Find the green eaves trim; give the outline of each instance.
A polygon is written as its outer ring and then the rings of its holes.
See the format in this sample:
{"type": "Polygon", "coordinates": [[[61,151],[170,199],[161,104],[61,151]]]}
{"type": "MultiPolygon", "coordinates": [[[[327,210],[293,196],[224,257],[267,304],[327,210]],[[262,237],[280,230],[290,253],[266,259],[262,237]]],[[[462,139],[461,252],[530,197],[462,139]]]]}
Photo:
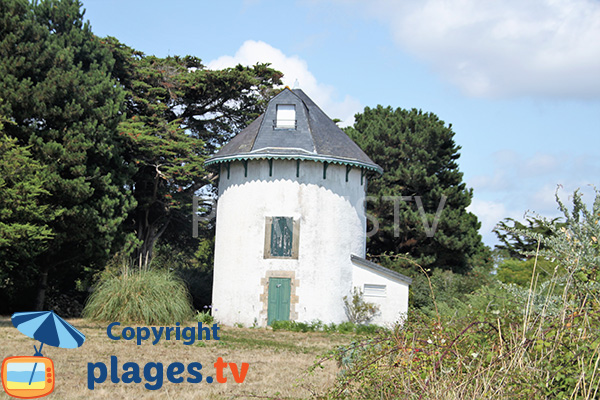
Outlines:
{"type": "Polygon", "coordinates": [[[342,160],[334,158],[315,156],[289,155],[266,155],[241,156],[233,156],[218,158],[213,158],[204,162],[206,166],[227,162],[236,161],[258,160],[265,159],[298,160],[321,162],[331,163],[343,165],[347,165],[360,168],[364,168],[368,170],[374,171],[381,175],[383,174],[383,169],[376,165],[347,160],[342,160]]]}

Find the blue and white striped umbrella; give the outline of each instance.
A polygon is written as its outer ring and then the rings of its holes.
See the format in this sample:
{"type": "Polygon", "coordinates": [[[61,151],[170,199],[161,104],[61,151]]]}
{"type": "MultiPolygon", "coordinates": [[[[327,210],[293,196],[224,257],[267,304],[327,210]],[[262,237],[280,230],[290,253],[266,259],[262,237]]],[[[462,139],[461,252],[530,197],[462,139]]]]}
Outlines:
{"type": "MultiPolygon", "coordinates": [[[[85,336],[80,332],[52,311],[42,311],[40,312],[17,312],[12,315],[12,323],[20,332],[45,344],[62,348],[76,348],[82,345],[85,340],[85,336]]],[[[41,353],[41,346],[39,352],[36,348],[37,353],[41,353]]]]}

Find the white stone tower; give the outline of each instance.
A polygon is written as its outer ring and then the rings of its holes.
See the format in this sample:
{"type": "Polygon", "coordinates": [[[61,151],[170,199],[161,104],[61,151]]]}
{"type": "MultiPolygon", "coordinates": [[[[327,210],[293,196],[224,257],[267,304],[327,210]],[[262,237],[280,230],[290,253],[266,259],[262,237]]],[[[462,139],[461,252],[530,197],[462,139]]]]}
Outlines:
{"type": "Polygon", "coordinates": [[[351,257],[361,260],[365,258],[366,228],[364,201],[368,172],[383,172],[304,92],[298,89],[286,89],[269,101],[266,112],[236,136],[205,163],[218,168],[219,174],[213,292],[213,313],[220,323],[264,326],[275,320],[341,322],[346,320],[342,298],[352,292],[354,266],[351,257]]]}

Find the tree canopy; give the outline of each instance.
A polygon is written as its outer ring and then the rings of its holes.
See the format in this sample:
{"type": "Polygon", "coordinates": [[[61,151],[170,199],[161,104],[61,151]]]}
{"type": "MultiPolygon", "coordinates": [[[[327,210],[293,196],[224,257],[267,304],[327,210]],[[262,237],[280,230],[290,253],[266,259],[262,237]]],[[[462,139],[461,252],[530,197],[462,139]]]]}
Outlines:
{"type": "MultiPolygon", "coordinates": [[[[510,218],[505,218],[496,225],[493,230],[500,242],[494,247],[506,256],[518,260],[525,260],[533,256],[538,248],[538,240],[527,234],[538,234],[546,236],[552,236],[553,232],[544,221],[534,217],[528,217],[525,224],[510,218]]],[[[561,227],[565,224],[560,222],[560,218],[553,218],[551,223],[561,227]]],[[[540,249],[544,249],[544,245],[540,243],[540,249]]]]}
{"type": "Polygon", "coordinates": [[[138,266],[148,266],[157,240],[167,233],[177,243],[198,244],[189,240],[192,232],[192,198],[199,189],[211,183],[209,175],[204,169],[204,160],[236,132],[243,128],[263,111],[274,85],[280,83],[281,73],[261,64],[250,67],[239,66],[222,70],[209,70],[196,58],[191,56],[159,58],[145,55],[120,43],[115,38],[108,38],[107,42],[116,60],[115,75],[125,90],[126,118],[117,128],[126,148],[124,155],[126,161],[134,170],[131,182],[131,191],[138,205],[130,212],[125,227],[136,236],[133,258],[138,266]]]}
{"type": "MultiPolygon", "coordinates": [[[[0,2],[0,114],[4,123],[0,137],[0,169],[2,173],[0,203],[0,253],[0,285],[13,299],[25,299],[20,308],[40,308],[44,305],[47,287],[56,294],[89,287],[93,276],[118,252],[132,256],[138,266],[148,267],[158,239],[164,238],[166,243],[191,257],[204,243],[192,237],[192,198],[198,189],[211,183],[211,175],[203,169],[203,160],[225,141],[261,113],[281,75],[267,65],[243,66],[215,71],[207,69],[198,58],[190,56],[161,58],[145,55],[111,38],[99,38],[93,34],[79,0],[9,0],[0,2]]],[[[209,224],[201,232],[201,237],[210,243],[209,224]]],[[[2,302],[17,308],[14,302],[2,302]]]]}
{"type": "Polygon", "coordinates": [[[489,258],[488,250],[482,243],[478,230],[480,226],[476,216],[466,210],[472,200],[472,189],[467,189],[457,163],[460,147],[454,142],[454,131],[434,114],[415,109],[409,110],[378,106],[374,108],[365,108],[364,112],[356,115],[354,126],[346,129],[346,133],[384,170],[383,176],[370,180],[367,193],[371,197],[366,207],[372,221],[377,220],[378,230],[368,241],[368,253],[373,257],[388,254],[406,254],[424,267],[437,267],[457,272],[469,270],[475,263],[487,263],[489,258]]]}
{"type": "MultiPolygon", "coordinates": [[[[201,226],[199,239],[192,238],[193,196],[211,185],[213,175],[204,169],[204,159],[263,112],[282,75],[265,63],[210,71],[197,56],[158,57],[144,54],[112,38],[96,37],[83,17],[82,4],[77,0],[8,0],[0,3],[0,113],[3,124],[0,135],[0,188],[0,254],[0,284],[6,297],[28,299],[37,298],[34,307],[43,307],[47,287],[58,293],[90,287],[92,277],[116,254],[139,267],[148,268],[158,247],[161,262],[171,261],[188,269],[211,264],[212,223],[201,226]]],[[[454,143],[454,132],[433,114],[380,106],[357,115],[355,125],[346,131],[385,171],[384,176],[369,183],[369,213],[379,221],[379,231],[367,243],[371,256],[408,255],[423,266],[462,272],[486,262],[488,255],[479,235],[477,218],[466,210],[473,195],[463,182],[457,163],[460,147],[454,143]]]]}
{"type": "Polygon", "coordinates": [[[43,306],[49,272],[54,276],[61,275],[60,282],[55,279],[52,284],[78,279],[85,268],[102,266],[119,240],[121,223],[133,204],[133,197],[124,189],[129,173],[122,156],[122,145],[113,133],[121,120],[124,107],[124,92],[111,75],[114,61],[109,51],[91,31],[88,23],[84,23],[80,2],[75,0],[51,0],[35,3],[22,0],[7,0],[0,4],[0,91],[3,97],[0,112],[11,122],[4,127],[7,136],[15,139],[18,146],[27,146],[32,157],[41,165],[46,175],[37,199],[42,207],[37,213],[45,212],[49,217],[45,222],[49,233],[48,245],[43,252],[20,259],[18,263],[37,272],[26,281],[38,282],[37,307],[43,306]]]}
{"type": "Polygon", "coordinates": [[[40,203],[40,196],[48,194],[44,187],[47,183],[47,174],[45,169],[37,160],[33,159],[28,147],[18,145],[17,140],[6,135],[3,130],[3,125],[0,117],[0,303],[8,304],[8,299],[15,298],[20,288],[20,284],[25,281],[37,271],[25,262],[34,259],[40,254],[47,250],[48,243],[53,236],[53,232],[46,223],[53,218],[47,205],[40,203]]]}

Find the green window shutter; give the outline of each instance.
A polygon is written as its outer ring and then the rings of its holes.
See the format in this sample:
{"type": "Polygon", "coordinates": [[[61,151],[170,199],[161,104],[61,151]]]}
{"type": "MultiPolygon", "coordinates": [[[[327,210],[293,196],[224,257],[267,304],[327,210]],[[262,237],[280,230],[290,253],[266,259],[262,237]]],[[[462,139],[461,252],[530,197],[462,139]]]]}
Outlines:
{"type": "Polygon", "coordinates": [[[293,218],[289,217],[273,217],[271,228],[271,256],[278,257],[292,257],[293,237],[293,218]]]}

